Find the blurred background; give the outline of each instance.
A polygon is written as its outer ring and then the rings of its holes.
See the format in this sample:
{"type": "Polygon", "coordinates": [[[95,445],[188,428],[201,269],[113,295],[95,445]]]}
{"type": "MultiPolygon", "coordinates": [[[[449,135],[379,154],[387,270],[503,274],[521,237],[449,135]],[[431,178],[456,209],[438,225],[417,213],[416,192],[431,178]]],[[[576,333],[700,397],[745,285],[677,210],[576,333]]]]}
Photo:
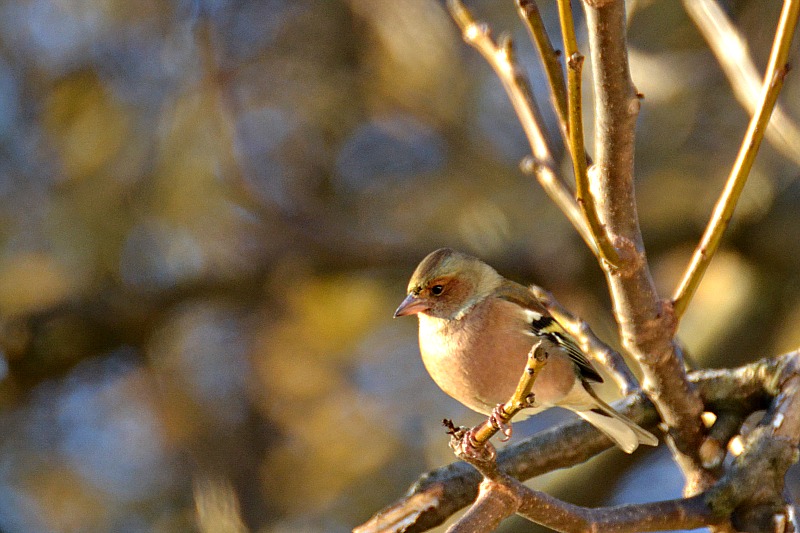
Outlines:
{"type": "MultiPolygon", "coordinates": [[[[574,231],[517,163],[529,150],[502,88],[478,54],[463,43],[439,0],[175,0],[6,0],[0,4],[0,524],[2,532],[345,532],[400,496],[420,473],[453,460],[440,421],[446,417],[466,425],[479,421],[436,388],[419,361],[414,319],[391,320],[412,269],[429,251],[444,244],[479,255],[512,279],[545,286],[613,345],[615,330],[602,274],[574,231]]],[[[637,180],[641,224],[657,284],[668,297],[697,240],[736,154],[748,118],[717,63],[679,3],[662,0],[629,4],[633,80],[645,97],[638,125],[637,180]]],[[[795,348],[800,342],[800,166],[800,141],[790,137],[788,150],[765,142],[727,237],[681,327],[681,337],[695,366],[732,366],[795,348]]],[[[533,480],[533,485],[580,504],[623,503],[678,496],[682,481],[663,446],[632,458],[611,450],[586,465],[533,480]]],[[[512,1],[468,1],[477,16],[514,36],[551,131],[556,131],[542,72],[512,1]]],[[[780,2],[727,1],[721,4],[744,35],[759,69],[765,67],[780,2]]],[[[791,72],[780,101],[789,117],[800,120],[800,82],[791,72]]],[[[515,439],[569,415],[552,411],[517,426],[515,439]]],[[[540,3],[553,36],[558,36],[553,2],[540,3]]],[[[502,531],[516,531],[524,525],[512,519],[502,531]]]]}

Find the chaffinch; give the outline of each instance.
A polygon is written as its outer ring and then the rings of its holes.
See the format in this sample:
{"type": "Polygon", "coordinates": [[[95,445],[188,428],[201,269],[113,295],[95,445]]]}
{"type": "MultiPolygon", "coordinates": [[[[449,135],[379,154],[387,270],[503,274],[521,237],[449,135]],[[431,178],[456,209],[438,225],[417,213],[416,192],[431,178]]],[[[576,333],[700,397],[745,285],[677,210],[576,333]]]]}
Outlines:
{"type": "Polygon", "coordinates": [[[419,321],[419,342],[423,362],[430,375],[443,391],[474,411],[490,416],[495,407],[511,398],[522,374],[530,350],[538,340],[545,339],[554,347],[533,386],[534,404],[529,415],[554,406],[570,409],[604,433],[626,453],[632,453],[641,444],[657,446],[657,438],[614,410],[596,395],[589,383],[604,381],[572,338],[539,301],[528,288],[504,278],[491,267],[477,258],[443,247],[431,253],[418,265],[409,282],[406,297],[394,313],[395,317],[417,314],[419,321]]]}

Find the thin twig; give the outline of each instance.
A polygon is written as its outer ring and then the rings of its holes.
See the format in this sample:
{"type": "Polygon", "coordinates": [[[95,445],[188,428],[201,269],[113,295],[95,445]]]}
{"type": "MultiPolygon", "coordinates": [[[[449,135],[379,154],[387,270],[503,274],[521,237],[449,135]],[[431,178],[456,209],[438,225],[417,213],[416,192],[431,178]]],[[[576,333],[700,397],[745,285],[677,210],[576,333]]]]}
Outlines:
{"type": "Polygon", "coordinates": [[[703,276],[720,243],[723,234],[729,223],[758,151],[773,109],[788,71],[787,60],[792,39],[800,11],[800,0],[785,0],[776,31],[772,50],[766,71],[759,104],[750,122],[731,172],[721,195],[716,204],[709,223],[673,296],[673,305],[676,318],[680,320],[698,287],[703,276]]]}
{"type": "Polygon", "coordinates": [[[551,293],[536,285],[531,285],[530,289],[537,298],[566,330],[577,340],[582,351],[590,355],[594,361],[598,361],[613,378],[616,383],[621,395],[625,396],[639,389],[638,382],[621,355],[606,344],[594,333],[586,322],[573,315],[556,300],[551,293]]]}
{"type": "Polygon", "coordinates": [[[531,91],[525,75],[514,60],[510,38],[499,44],[495,43],[487,26],[477,22],[467,8],[458,0],[448,0],[447,4],[452,17],[461,29],[464,40],[481,53],[493,69],[504,86],[527,137],[534,157],[540,162],[552,165],[552,151],[549,147],[548,141],[541,128],[541,115],[533,100],[531,91]]]}
{"type": "MultiPolygon", "coordinates": [[[[683,0],[683,6],[705,39],[729,81],[736,98],[751,115],[756,111],[762,81],[748,49],[746,41],[727,16],[725,12],[715,0],[683,0]]],[[[766,137],[779,152],[796,163],[800,163],[800,129],[785,111],[780,104],[776,104],[766,130],[766,137]]]]}
{"type": "Polygon", "coordinates": [[[551,99],[559,121],[561,132],[566,143],[568,139],[568,113],[566,84],[558,53],[554,49],[547,33],[537,5],[533,0],[517,0],[518,12],[527,27],[542,62],[551,90],[551,99]]]}
{"type": "Polygon", "coordinates": [[[556,171],[551,149],[540,125],[543,121],[531,93],[530,86],[523,71],[515,62],[510,40],[506,40],[502,46],[494,42],[486,25],[476,21],[459,0],[448,0],[448,7],[453,18],[461,29],[464,40],[481,53],[500,79],[524,130],[532,151],[534,165],[527,159],[522,162],[522,170],[534,175],[550,198],[562,211],[573,226],[595,255],[597,248],[594,237],[569,188],[556,171]]]}
{"type": "Polygon", "coordinates": [[[601,253],[601,258],[613,267],[617,266],[620,260],[617,250],[609,239],[605,227],[599,217],[597,206],[590,189],[583,130],[581,80],[584,57],[578,51],[570,0],[558,0],[559,11],[567,70],[568,145],[569,144],[576,184],[576,194],[578,205],[582,210],[601,253]]]}

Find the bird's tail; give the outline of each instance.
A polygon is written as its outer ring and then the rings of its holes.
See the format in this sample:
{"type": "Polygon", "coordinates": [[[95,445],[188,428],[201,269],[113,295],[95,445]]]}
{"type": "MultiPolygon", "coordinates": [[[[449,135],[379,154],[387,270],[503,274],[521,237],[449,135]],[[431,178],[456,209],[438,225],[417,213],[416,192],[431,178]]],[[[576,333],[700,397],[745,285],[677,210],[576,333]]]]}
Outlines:
{"type": "Polygon", "coordinates": [[[627,453],[631,453],[637,449],[640,444],[658,446],[658,439],[651,433],[645,430],[626,417],[618,413],[610,406],[592,394],[597,402],[594,409],[583,411],[575,411],[578,415],[609,437],[622,450],[627,453]]]}

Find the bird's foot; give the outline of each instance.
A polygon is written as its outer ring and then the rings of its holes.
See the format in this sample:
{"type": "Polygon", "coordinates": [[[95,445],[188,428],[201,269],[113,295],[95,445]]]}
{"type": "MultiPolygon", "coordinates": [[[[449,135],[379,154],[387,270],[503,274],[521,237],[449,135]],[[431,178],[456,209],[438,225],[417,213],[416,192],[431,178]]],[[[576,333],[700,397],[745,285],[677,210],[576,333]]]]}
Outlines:
{"type": "Polygon", "coordinates": [[[512,426],[504,409],[503,404],[498,404],[493,410],[489,420],[492,426],[503,434],[504,436],[500,441],[505,442],[511,438],[513,431],[512,426]]]}

